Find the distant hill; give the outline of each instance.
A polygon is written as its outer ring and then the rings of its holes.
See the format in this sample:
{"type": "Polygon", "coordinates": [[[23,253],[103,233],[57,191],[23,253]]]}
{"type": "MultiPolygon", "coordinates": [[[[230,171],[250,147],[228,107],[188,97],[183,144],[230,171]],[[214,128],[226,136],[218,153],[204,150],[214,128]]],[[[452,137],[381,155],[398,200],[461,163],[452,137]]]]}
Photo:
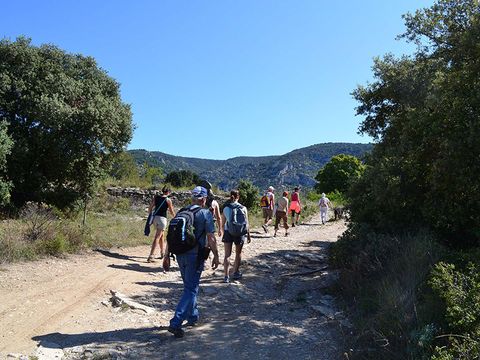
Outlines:
{"type": "Polygon", "coordinates": [[[235,187],[240,179],[245,179],[249,180],[262,189],[272,185],[276,187],[291,187],[297,185],[304,187],[312,187],[316,182],[314,178],[318,171],[334,156],[338,154],[349,154],[360,158],[372,148],[372,144],[348,143],[325,143],[294,150],[284,155],[255,157],[237,157],[225,160],[215,160],[175,156],[156,151],[136,150],[128,151],[134,158],[137,164],[141,165],[146,162],[150,166],[161,167],[165,173],[175,170],[191,170],[220,188],[226,190],[235,187]]]}

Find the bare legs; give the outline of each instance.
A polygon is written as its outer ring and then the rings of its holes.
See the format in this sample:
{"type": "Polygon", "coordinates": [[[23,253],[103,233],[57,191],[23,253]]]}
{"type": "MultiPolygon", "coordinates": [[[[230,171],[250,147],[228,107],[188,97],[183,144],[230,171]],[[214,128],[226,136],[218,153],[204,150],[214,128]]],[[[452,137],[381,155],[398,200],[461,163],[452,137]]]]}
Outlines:
{"type": "MultiPolygon", "coordinates": [[[[228,276],[229,278],[230,255],[231,257],[232,248],[233,244],[231,243],[227,243],[227,241],[224,245],[225,256],[224,259],[224,275],[227,280],[228,276]]],[[[235,245],[235,259],[233,265],[233,271],[234,275],[239,273],[239,269],[241,262],[241,254],[243,246],[243,244],[239,245],[235,245]]]]}
{"type": "Polygon", "coordinates": [[[164,230],[161,230],[157,229],[155,235],[151,248],[150,254],[147,260],[149,262],[153,262],[155,252],[156,252],[157,247],[160,247],[160,254],[162,259],[164,255],[164,230]]]}

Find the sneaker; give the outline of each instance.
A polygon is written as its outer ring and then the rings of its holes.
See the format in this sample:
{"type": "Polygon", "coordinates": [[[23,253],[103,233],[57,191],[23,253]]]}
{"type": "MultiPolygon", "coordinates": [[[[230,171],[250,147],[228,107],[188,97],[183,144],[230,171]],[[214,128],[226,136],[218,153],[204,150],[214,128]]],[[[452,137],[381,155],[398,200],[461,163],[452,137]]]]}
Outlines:
{"type": "Polygon", "coordinates": [[[265,224],[263,225],[262,226],[262,227],[264,230],[266,234],[268,232],[267,227],[265,224]]]}
{"type": "Polygon", "coordinates": [[[153,256],[149,256],[147,259],[148,264],[149,263],[153,263],[156,262],[156,261],[153,256]]]}
{"type": "Polygon", "coordinates": [[[241,279],[243,274],[240,272],[235,272],[232,277],[233,280],[237,280],[241,279]]]}
{"type": "Polygon", "coordinates": [[[180,328],[174,328],[169,326],[167,330],[174,335],[175,338],[182,338],[184,335],[184,331],[180,328]]]}
{"type": "Polygon", "coordinates": [[[223,282],[225,283],[229,283],[230,281],[230,280],[229,276],[225,276],[223,282]]]}

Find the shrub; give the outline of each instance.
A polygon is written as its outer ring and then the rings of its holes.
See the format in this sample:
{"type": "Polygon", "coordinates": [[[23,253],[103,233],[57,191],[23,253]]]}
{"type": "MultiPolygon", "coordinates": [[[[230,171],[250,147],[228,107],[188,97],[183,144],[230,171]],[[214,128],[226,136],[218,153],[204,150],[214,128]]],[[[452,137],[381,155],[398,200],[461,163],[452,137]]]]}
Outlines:
{"type": "Polygon", "coordinates": [[[24,239],[31,242],[47,240],[53,237],[57,226],[57,218],[52,208],[42,203],[35,203],[29,202],[24,206],[20,212],[20,216],[27,226],[24,232],[24,239]]]}
{"type": "Polygon", "coordinates": [[[244,205],[247,209],[251,210],[258,207],[259,198],[260,190],[249,181],[247,180],[240,180],[238,185],[238,189],[240,193],[240,203],[244,205]]]}

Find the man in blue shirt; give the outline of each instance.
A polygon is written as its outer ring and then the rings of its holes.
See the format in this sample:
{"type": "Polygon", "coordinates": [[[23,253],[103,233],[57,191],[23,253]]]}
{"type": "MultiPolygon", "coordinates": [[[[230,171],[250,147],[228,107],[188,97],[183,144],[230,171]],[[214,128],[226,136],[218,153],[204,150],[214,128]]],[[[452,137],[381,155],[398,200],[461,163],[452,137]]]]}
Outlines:
{"type": "Polygon", "coordinates": [[[192,210],[196,207],[202,207],[202,209],[196,212],[194,218],[194,234],[199,244],[194,248],[182,254],[177,255],[176,259],[180,270],[184,286],[184,290],[181,298],[177,306],[174,316],[170,321],[170,325],[168,331],[172,333],[178,338],[183,337],[184,333],[181,327],[184,320],[187,320],[187,326],[195,326],[199,318],[199,314],[197,304],[197,300],[199,289],[199,285],[201,274],[204,268],[204,259],[203,254],[199,254],[199,249],[207,247],[211,249],[214,255],[212,263],[212,269],[217,269],[219,262],[219,257],[216,243],[215,232],[215,228],[211,212],[207,209],[203,209],[207,199],[208,192],[204,187],[198,186],[192,190],[192,210]]]}

